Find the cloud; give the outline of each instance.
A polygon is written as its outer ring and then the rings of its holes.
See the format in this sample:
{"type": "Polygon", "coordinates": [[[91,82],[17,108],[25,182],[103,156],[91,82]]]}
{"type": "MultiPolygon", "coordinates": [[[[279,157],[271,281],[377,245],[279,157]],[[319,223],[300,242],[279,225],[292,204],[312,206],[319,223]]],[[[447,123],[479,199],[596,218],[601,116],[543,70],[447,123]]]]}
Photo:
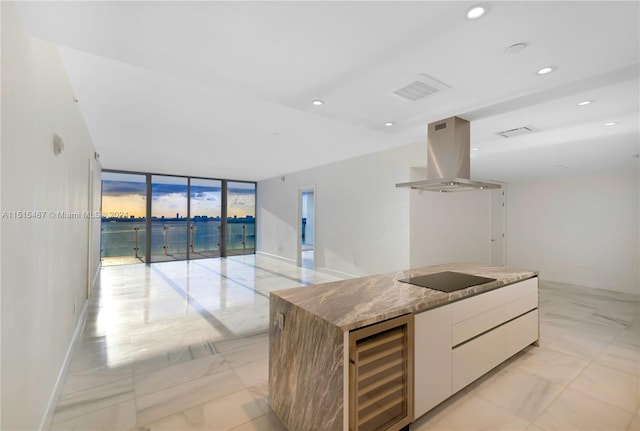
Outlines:
{"type": "Polygon", "coordinates": [[[240,194],[247,195],[255,195],[255,188],[247,189],[249,188],[239,188],[231,186],[232,187],[228,187],[228,193],[240,194]]]}
{"type": "Polygon", "coordinates": [[[146,184],[138,182],[116,181],[107,180],[103,180],[102,185],[102,191],[103,195],[112,196],[140,195],[146,195],[146,184]]]}

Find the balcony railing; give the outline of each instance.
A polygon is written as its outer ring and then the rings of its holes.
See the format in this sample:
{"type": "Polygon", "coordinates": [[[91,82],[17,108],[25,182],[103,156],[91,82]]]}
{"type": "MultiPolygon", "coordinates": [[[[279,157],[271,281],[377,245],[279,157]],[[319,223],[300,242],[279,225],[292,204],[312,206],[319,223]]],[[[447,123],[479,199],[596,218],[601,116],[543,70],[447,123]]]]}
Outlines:
{"type": "MultiPolygon", "coordinates": [[[[185,259],[187,248],[194,257],[212,257],[211,252],[219,253],[221,237],[221,226],[219,221],[199,222],[192,222],[187,236],[187,221],[177,221],[161,222],[153,220],[151,226],[151,252],[152,260],[167,260],[163,256],[178,259],[185,259]]],[[[103,221],[102,228],[102,258],[123,257],[132,257],[140,260],[144,259],[146,252],[146,221],[127,222],[103,221]]],[[[227,249],[230,254],[240,254],[253,253],[255,249],[255,223],[244,223],[230,222],[227,226],[227,249]]]]}

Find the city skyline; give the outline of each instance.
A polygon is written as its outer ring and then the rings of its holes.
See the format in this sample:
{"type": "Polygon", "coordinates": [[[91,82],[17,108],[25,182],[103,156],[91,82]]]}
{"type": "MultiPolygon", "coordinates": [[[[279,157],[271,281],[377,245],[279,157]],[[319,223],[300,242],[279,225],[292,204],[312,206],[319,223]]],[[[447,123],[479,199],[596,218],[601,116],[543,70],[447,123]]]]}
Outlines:
{"type": "MultiPolygon", "coordinates": [[[[146,216],[146,183],[142,181],[127,181],[119,179],[112,180],[108,179],[108,173],[104,173],[102,184],[102,211],[103,217],[112,218],[140,218],[146,216]]],[[[184,184],[178,184],[156,183],[152,184],[152,217],[175,218],[177,213],[187,217],[187,195],[186,178],[184,184]]],[[[221,187],[191,184],[191,216],[221,217],[221,187]]],[[[255,184],[248,183],[229,182],[227,199],[228,205],[228,217],[235,216],[239,218],[247,216],[255,217],[255,184]]],[[[198,180],[202,182],[221,183],[215,180],[198,180]]],[[[143,175],[134,175],[143,179],[143,175]]],[[[122,178],[122,173],[116,175],[122,178]]]]}

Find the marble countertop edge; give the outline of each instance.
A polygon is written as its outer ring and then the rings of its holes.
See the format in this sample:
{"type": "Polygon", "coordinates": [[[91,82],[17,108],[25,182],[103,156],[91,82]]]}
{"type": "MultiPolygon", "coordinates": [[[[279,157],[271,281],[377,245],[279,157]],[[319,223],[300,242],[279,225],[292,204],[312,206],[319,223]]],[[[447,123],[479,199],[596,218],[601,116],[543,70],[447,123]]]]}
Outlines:
{"type": "Polygon", "coordinates": [[[521,281],[538,276],[538,271],[481,264],[456,263],[431,266],[390,273],[368,276],[289,289],[272,291],[271,294],[324,320],[338,327],[345,332],[363,327],[406,314],[421,312],[521,281]],[[412,285],[397,281],[401,279],[440,272],[453,271],[497,279],[495,281],[448,293],[412,285]]]}

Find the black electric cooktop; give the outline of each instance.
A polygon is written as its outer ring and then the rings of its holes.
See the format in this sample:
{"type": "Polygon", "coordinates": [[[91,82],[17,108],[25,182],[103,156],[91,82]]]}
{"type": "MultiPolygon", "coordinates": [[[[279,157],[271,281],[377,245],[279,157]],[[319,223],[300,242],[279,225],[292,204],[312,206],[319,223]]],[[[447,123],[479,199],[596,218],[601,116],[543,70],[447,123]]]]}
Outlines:
{"type": "Polygon", "coordinates": [[[477,276],[461,273],[448,271],[437,273],[403,279],[398,281],[445,292],[451,292],[473,286],[475,286],[497,280],[496,279],[477,276]]]}

